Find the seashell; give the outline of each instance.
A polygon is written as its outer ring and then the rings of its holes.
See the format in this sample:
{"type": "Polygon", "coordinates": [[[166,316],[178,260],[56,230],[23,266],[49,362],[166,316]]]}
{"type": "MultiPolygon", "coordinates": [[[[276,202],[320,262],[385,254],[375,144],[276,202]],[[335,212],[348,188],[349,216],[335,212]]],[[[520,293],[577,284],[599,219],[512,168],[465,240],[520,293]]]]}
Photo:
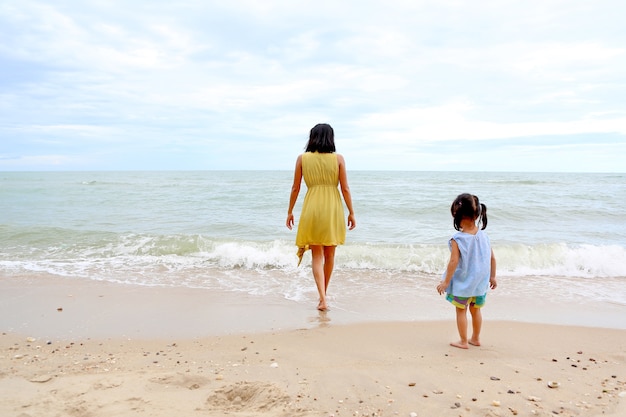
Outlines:
{"type": "Polygon", "coordinates": [[[52,376],[48,375],[40,375],[30,379],[30,382],[39,383],[45,383],[50,381],[51,379],[52,381],[52,376]]]}
{"type": "Polygon", "coordinates": [[[493,400],[492,402],[492,406],[499,407],[500,405],[500,401],[496,400],[493,400]]]}
{"type": "Polygon", "coordinates": [[[30,343],[37,341],[36,340],[36,339],[32,337],[29,337],[25,340],[30,343]]]}
{"type": "Polygon", "coordinates": [[[556,381],[549,381],[547,384],[548,387],[551,388],[558,388],[560,385],[560,383],[556,381]]]}

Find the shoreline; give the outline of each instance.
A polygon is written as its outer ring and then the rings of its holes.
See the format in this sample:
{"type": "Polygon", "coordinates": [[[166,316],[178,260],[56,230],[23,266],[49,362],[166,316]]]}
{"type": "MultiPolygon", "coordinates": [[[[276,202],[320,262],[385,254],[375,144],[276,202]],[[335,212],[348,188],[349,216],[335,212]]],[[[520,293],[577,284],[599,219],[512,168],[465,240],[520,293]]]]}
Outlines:
{"type": "MultiPolygon", "coordinates": [[[[432,294],[428,294],[430,283],[422,283],[422,290],[411,290],[412,296],[378,299],[375,293],[353,298],[344,295],[335,303],[331,292],[329,312],[320,312],[315,309],[316,300],[311,299],[309,303],[291,301],[279,296],[254,296],[250,294],[181,287],[154,287],[70,278],[32,276],[27,278],[3,277],[0,281],[0,331],[22,334],[30,337],[71,339],[115,337],[152,339],[165,337],[188,338],[290,330],[363,323],[448,321],[454,324],[454,311],[450,304],[434,292],[434,280],[432,294]]],[[[500,288],[488,296],[483,315],[486,324],[495,320],[526,323],[549,324],[626,330],[626,305],[595,301],[562,302],[551,294],[532,296],[520,288],[501,282],[500,288]]]]}

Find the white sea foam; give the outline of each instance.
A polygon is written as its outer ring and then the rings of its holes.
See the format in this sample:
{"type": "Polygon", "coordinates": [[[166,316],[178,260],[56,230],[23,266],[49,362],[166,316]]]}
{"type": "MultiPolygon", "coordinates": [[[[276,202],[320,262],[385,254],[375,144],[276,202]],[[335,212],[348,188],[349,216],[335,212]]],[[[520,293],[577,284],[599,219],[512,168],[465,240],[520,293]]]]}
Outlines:
{"type": "MultiPolygon", "coordinates": [[[[117,245],[107,244],[99,248],[87,245],[81,249],[75,246],[62,249],[55,247],[39,259],[9,260],[0,260],[0,267],[6,270],[18,270],[45,271],[60,275],[78,275],[122,271],[136,275],[143,275],[161,270],[183,272],[200,268],[244,270],[254,271],[277,270],[292,272],[296,270],[296,248],[292,242],[283,241],[263,242],[208,242],[204,238],[201,245],[192,250],[188,239],[168,240],[164,246],[157,246],[163,239],[151,239],[145,236],[137,236],[133,243],[123,238],[117,245]]],[[[523,245],[494,245],[498,274],[504,276],[563,276],[587,278],[616,277],[626,277],[626,248],[615,245],[606,246],[553,244],[523,245]]],[[[431,275],[441,274],[445,268],[450,254],[446,245],[369,245],[348,244],[338,248],[336,254],[336,268],[345,271],[378,271],[382,273],[409,272],[431,275]]],[[[310,265],[310,251],[303,257],[303,266],[310,265]]]]}

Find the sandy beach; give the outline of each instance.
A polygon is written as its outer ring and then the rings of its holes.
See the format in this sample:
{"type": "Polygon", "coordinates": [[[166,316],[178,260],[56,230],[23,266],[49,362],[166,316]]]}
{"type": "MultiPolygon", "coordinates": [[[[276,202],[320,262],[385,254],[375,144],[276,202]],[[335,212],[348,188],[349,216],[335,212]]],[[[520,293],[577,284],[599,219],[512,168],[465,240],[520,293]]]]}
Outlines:
{"type": "Polygon", "coordinates": [[[55,279],[43,286],[40,280],[3,279],[0,283],[0,415],[9,417],[66,416],[379,416],[626,416],[626,329],[564,325],[497,320],[497,306],[486,312],[481,346],[462,351],[447,345],[457,337],[451,314],[449,320],[351,323],[338,312],[317,313],[310,307],[274,301],[265,304],[245,296],[208,294],[189,289],[136,287],[105,283],[55,279]]]}

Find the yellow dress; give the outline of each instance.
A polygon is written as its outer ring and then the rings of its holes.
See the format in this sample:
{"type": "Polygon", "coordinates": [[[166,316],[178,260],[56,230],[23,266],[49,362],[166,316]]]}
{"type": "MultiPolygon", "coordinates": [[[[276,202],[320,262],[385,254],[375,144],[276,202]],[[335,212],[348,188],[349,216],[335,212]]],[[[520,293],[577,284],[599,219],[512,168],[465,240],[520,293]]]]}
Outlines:
{"type": "Polygon", "coordinates": [[[307,191],[305,196],[299,221],[296,239],[300,261],[304,253],[311,245],[334,246],[344,244],[346,235],[346,224],[342,199],[338,188],[339,180],[339,167],[336,153],[327,153],[307,152],[302,155],[302,171],[304,180],[307,186],[307,191]]]}

